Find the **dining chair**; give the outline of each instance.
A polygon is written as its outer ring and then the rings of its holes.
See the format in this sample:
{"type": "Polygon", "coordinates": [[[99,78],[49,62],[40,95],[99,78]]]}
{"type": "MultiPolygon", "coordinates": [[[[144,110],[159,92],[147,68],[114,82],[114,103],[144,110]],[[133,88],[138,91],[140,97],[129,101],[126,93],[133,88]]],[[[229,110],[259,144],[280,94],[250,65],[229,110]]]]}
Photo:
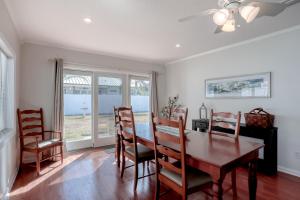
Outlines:
{"type": "Polygon", "coordinates": [[[184,128],[185,131],[187,119],[188,113],[188,108],[186,107],[181,106],[176,108],[175,108],[172,113],[169,119],[170,120],[177,120],[178,122],[180,116],[181,118],[182,116],[184,128]]]}
{"type": "MultiPolygon", "coordinates": [[[[119,118],[118,109],[121,110],[132,110],[132,107],[120,106],[122,107],[115,107],[114,105],[113,110],[114,115],[115,129],[116,136],[115,151],[115,158],[117,161],[117,166],[120,167],[120,161],[121,143],[121,136],[120,123],[119,118]]],[[[132,139],[127,139],[126,138],[127,142],[132,142],[132,139]]]]}
{"type": "Polygon", "coordinates": [[[120,127],[119,123],[118,108],[114,106],[113,109],[114,119],[115,125],[114,123],[115,127],[115,139],[116,137],[115,146],[115,158],[117,161],[117,166],[120,167],[120,152],[121,148],[120,143],[121,138],[120,137],[120,127]]]}
{"type": "MultiPolygon", "coordinates": [[[[235,114],[228,112],[214,112],[211,108],[211,113],[209,126],[208,133],[210,134],[214,134],[233,138],[237,140],[238,140],[240,129],[241,112],[240,111],[236,114],[235,114]],[[232,134],[223,131],[226,130],[231,130],[232,134]]],[[[236,169],[234,169],[231,173],[231,187],[233,194],[234,197],[237,197],[236,178],[236,169]]]]}
{"type": "Polygon", "coordinates": [[[63,144],[62,135],[61,131],[45,131],[44,126],[43,109],[41,108],[38,110],[23,110],[17,109],[18,120],[20,137],[20,166],[22,166],[23,160],[23,152],[27,152],[36,154],[36,166],[37,174],[40,175],[40,164],[41,162],[52,158],[59,157],[61,158],[61,163],[63,163],[63,144]],[[61,152],[55,153],[51,155],[46,158],[40,157],[40,154],[46,151],[53,150],[55,151],[58,146],[61,152]],[[31,138],[31,142],[24,141],[28,138],[31,138]],[[46,139],[46,133],[48,133],[50,139],[46,139]],[[54,137],[55,133],[58,136],[54,137]],[[32,142],[33,138],[34,142],[32,142]]]}
{"type": "Polygon", "coordinates": [[[237,139],[239,135],[240,131],[240,124],[241,116],[241,112],[239,112],[236,114],[235,114],[228,112],[214,112],[212,108],[211,111],[211,113],[209,126],[208,133],[211,134],[215,134],[232,137],[237,139]],[[225,130],[224,129],[230,130],[234,133],[232,134],[230,134],[221,130],[225,130]]]}
{"type": "Polygon", "coordinates": [[[139,179],[153,175],[155,174],[152,174],[144,175],[140,177],[138,175],[138,166],[141,162],[143,164],[143,168],[144,170],[145,162],[149,161],[154,160],[154,151],[151,149],[137,142],[135,125],[133,112],[131,106],[130,108],[122,107],[123,108],[118,108],[118,113],[120,126],[121,146],[121,164],[122,162],[121,169],[121,178],[123,177],[125,169],[133,166],[134,168],[134,191],[136,190],[137,186],[138,179],[139,179]],[[134,164],[130,166],[126,166],[126,157],[134,163],[134,164]]]}
{"type": "Polygon", "coordinates": [[[172,121],[167,119],[155,118],[153,114],[152,115],[153,130],[154,140],[155,158],[156,168],[156,190],[155,195],[156,199],[160,199],[160,185],[163,184],[167,186],[182,196],[182,199],[186,200],[189,194],[207,189],[213,190],[212,189],[213,184],[211,176],[206,173],[196,169],[192,168],[186,166],[186,153],[185,144],[186,140],[184,127],[184,123],[182,117],[180,116],[178,121],[172,121]],[[163,157],[173,158],[171,159],[163,159],[163,157]],[[173,147],[177,147],[176,149],[173,147]]]}

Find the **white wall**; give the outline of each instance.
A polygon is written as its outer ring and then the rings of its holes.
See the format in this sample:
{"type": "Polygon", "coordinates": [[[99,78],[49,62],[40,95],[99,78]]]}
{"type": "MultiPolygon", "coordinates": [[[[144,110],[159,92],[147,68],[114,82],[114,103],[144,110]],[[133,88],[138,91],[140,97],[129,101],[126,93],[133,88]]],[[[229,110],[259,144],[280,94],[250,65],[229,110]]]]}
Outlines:
{"type": "MultiPolygon", "coordinates": [[[[0,135],[0,199],[4,198],[3,195],[5,195],[8,191],[12,185],[15,178],[17,174],[19,155],[19,140],[18,135],[15,130],[7,135],[0,135]]],[[[19,78],[20,66],[19,62],[20,54],[20,43],[17,36],[16,32],[3,0],[0,0],[0,40],[4,41],[5,45],[7,46],[8,50],[12,55],[15,59],[16,63],[15,64],[15,73],[16,75],[15,80],[13,80],[16,90],[15,100],[16,106],[18,106],[19,100],[18,92],[19,90],[19,78]]],[[[14,120],[13,118],[10,120],[14,120]]]]}
{"type": "MultiPolygon", "coordinates": [[[[54,65],[55,64],[48,59],[63,58],[66,62],[84,64],[89,66],[102,67],[106,67],[110,69],[116,69],[142,73],[147,73],[153,71],[158,71],[159,73],[158,81],[159,87],[159,96],[164,96],[164,76],[165,70],[164,66],[155,65],[136,61],[93,54],[86,53],[64,49],[32,44],[24,44],[21,51],[22,55],[22,69],[20,97],[20,104],[22,108],[30,108],[34,107],[38,108],[40,107],[44,108],[46,126],[51,128],[51,119],[53,107],[54,65]]],[[[160,103],[164,99],[159,99],[160,103]]]]}
{"type": "Polygon", "coordinates": [[[259,106],[276,115],[276,124],[279,128],[278,137],[278,164],[281,170],[285,170],[300,176],[300,158],[296,159],[296,152],[300,152],[300,131],[299,127],[300,123],[300,56],[300,27],[295,27],[294,29],[262,39],[261,38],[248,44],[243,44],[211,53],[197,56],[171,64],[167,65],[166,73],[167,79],[166,90],[168,96],[179,94],[179,100],[189,108],[188,126],[191,127],[191,120],[199,117],[198,110],[202,102],[218,111],[226,111],[235,112],[239,111],[246,112],[254,108],[259,106]],[[205,79],[230,76],[257,73],[262,72],[272,72],[272,98],[258,99],[205,99],[204,83],[205,79]]]}

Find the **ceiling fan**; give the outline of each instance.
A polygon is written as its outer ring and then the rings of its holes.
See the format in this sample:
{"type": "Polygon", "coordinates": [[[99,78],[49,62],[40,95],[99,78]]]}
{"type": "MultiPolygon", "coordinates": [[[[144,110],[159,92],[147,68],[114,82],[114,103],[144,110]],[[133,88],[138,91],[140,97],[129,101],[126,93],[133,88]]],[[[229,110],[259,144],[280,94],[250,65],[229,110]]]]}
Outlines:
{"type": "Polygon", "coordinates": [[[283,11],[288,7],[292,5],[300,2],[300,0],[287,0],[280,3],[266,2],[254,0],[253,1],[249,0],[218,0],[219,9],[209,9],[203,12],[193,15],[182,18],[177,21],[182,22],[188,21],[203,15],[212,15],[213,22],[217,25],[217,30],[216,28],[215,33],[226,32],[232,32],[236,30],[237,22],[241,16],[244,20],[248,23],[252,22],[256,18],[264,16],[269,16],[273,17],[277,15],[283,11]]]}

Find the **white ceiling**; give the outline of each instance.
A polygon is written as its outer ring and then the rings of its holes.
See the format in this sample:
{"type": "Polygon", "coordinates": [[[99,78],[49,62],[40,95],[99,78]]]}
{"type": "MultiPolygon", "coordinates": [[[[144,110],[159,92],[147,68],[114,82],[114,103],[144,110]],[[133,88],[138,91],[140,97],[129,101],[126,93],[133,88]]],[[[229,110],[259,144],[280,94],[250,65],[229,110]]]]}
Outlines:
{"type": "MultiPolygon", "coordinates": [[[[216,34],[213,33],[215,28],[211,20],[208,16],[184,23],[177,22],[178,19],[210,8],[217,8],[217,0],[5,0],[7,6],[21,38],[25,42],[29,42],[61,47],[77,49],[84,51],[118,56],[144,60],[155,63],[165,63],[196,54],[249,39],[300,24],[300,3],[286,9],[283,13],[273,18],[269,17],[260,18],[249,24],[241,24],[241,26],[236,32],[216,34]],[[82,19],[87,16],[92,18],[93,23],[89,25],[84,24],[82,19]],[[174,48],[177,43],[181,44],[182,48],[174,48]]],[[[281,2],[278,0],[272,0],[272,2],[281,2]]]]}

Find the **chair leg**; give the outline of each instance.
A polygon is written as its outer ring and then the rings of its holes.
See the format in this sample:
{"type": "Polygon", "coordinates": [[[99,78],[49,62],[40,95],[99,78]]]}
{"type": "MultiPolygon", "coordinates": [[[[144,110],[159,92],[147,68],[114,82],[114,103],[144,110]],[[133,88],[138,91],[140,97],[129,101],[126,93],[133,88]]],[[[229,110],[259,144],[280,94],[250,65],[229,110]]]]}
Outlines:
{"type": "Polygon", "coordinates": [[[60,148],[61,156],[61,164],[63,164],[63,146],[61,144],[60,148]]]}
{"type": "Polygon", "coordinates": [[[21,148],[20,150],[20,163],[19,164],[21,170],[23,159],[23,152],[21,148]]]}
{"type": "MultiPolygon", "coordinates": [[[[50,153],[51,156],[55,155],[54,154],[54,150],[55,149],[51,148],[50,153]]],[[[54,162],[54,160],[55,162],[54,157],[52,157],[51,160],[52,161],[54,162]]]]}
{"type": "Polygon", "coordinates": [[[237,193],[236,182],[236,169],[234,169],[231,173],[231,178],[232,186],[232,190],[234,199],[238,198],[237,197],[237,193]]]}
{"type": "Polygon", "coordinates": [[[142,163],[143,170],[142,172],[144,177],[145,171],[145,162],[142,163]]]}
{"type": "Polygon", "coordinates": [[[125,156],[122,150],[122,154],[121,158],[122,156],[121,165],[121,178],[123,178],[123,176],[125,168],[126,161],[125,160],[125,156]]]}
{"type": "Polygon", "coordinates": [[[120,155],[121,149],[120,144],[121,140],[120,142],[120,137],[117,133],[116,138],[117,136],[115,147],[115,159],[117,163],[117,166],[120,167],[120,155]]]}
{"type": "MultiPolygon", "coordinates": [[[[57,148],[55,146],[54,151],[54,155],[58,154],[57,153],[57,148]]],[[[57,161],[57,157],[54,157],[55,161],[57,161]]]]}
{"type": "Polygon", "coordinates": [[[37,174],[39,177],[40,173],[40,154],[38,151],[36,154],[36,166],[37,174]]]}
{"type": "Polygon", "coordinates": [[[134,167],[134,191],[136,191],[138,179],[138,164],[140,164],[136,161],[135,160],[134,167]]]}
{"type": "Polygon", "coordinates": [[[155,198],[157,200],[159,200],[160,194],[160,182],[158,179],[156,182],[155,198]]]}

